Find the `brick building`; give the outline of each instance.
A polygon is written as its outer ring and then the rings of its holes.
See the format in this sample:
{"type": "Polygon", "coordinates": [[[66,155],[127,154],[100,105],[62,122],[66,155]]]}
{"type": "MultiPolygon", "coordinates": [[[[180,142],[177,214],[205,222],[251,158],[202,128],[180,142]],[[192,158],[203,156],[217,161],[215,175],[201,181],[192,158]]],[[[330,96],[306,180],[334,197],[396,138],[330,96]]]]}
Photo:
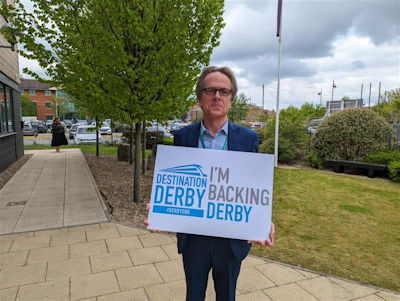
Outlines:
{"type": "Polygon", "coordinates": [[[36,105],[37,111],[37,120],[49,120],[53,119],[53,110],[51,107],[52,96],[56,96],[56,88],[52,88],[49,84],[42,83],[36,80],[30,79],[22,79],[19,88],[21,93],[29,94],[28,95],[36,105]]]}
{"type": "MultiPolygon", "coordinates": [[[[20,94],[18,87],[19,81],[19,65],[17,49],[17,44],[12,49],[10,44],[4,36],[0,33],[0,119],[0,172],[4,170],[10,165],[24,155],[23,138],[21,126],[21,118],[20,113],[21,109],[20,94]]],[[[0,28],[10,21],[0,15],[0,28]]],[[[5,0],[6,4],[13,3],[9,0],[5,0]]]]}

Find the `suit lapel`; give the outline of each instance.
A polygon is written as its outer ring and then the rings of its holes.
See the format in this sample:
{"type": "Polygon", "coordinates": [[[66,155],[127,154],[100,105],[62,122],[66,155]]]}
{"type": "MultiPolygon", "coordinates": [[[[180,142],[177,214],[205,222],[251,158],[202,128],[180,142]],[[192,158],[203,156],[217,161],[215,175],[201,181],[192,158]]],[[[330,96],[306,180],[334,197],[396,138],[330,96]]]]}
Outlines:
{"type": "Polygon", "coordinates": [[[229,121],[228,122],[228,150],[235,150],[236,146],[240,144],[239,138],[237,134],[236,133],[236,128],[235,124],[234,124],[229,121]]]}
{"type": "Polygon", "coordinates": [[[193,126],[192,130],[191,128],[192,132],[188,136],[188,147],[198,147],[198,143],[200,131],[200,123],[198,123],[193,126]]]}

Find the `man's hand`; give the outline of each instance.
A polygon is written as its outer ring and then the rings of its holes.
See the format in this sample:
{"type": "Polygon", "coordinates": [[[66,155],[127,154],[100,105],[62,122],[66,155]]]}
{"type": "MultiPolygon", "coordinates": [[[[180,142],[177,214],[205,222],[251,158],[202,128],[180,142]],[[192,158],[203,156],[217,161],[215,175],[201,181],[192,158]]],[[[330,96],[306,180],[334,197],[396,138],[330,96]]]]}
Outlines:
{"type": "MultiPolygon", "coordinates": [[[[275,228],[274,223],[271,222],[271,227],[270,234],[269,239],[270,237],[270,241],[266,240],[264,241],[254,241],[256,243],[263,246],[274,246],[274,242],[275,228]]],[[[252,241],[250,240],[248,241],[249,245],[252,241]]]]}
{"type": "MultiPolygon", "coordinates": [[[[159,230],[160,229],[149,229],[150,232],[154,233],[158,233],[162,232],[167,233],[167,232],[159,230]]],[[[147,228],[149,226],[148,217],[147,215],[144,220],[144,224],[146,225],[147,228]]],[[[150,209],[150,203],[147,203],[146,206],[146,210],[149,211],[150,209]]]]}

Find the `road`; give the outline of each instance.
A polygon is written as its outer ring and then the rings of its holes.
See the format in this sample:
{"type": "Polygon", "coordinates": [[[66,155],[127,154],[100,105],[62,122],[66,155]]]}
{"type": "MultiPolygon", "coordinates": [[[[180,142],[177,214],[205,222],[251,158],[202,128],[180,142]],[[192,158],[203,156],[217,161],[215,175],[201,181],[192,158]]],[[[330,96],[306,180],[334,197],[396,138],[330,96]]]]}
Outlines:
{"type": "MultiPolygon", "coordinates": [[[[51,134],[47,133],[42,133],[37,136],[38,137],[30,136],[24,136],[24,145],[35,145],[33,144],[40,145],[51,145],[51,141],[52,137],[51,134]]],[[[122,134],[120,133],[113,133],[113,139],[114,143],[120,143],[122,134]]],[[[111,135],[102,135],[103,138],[105,143],[107,143],[105,142],[111,143],[111,135]]],[[[74,145],[74,141],[73,139],[69,139],[68,140],[69,136],[67,132],[66,136],[70,145],[74,145]]]]}

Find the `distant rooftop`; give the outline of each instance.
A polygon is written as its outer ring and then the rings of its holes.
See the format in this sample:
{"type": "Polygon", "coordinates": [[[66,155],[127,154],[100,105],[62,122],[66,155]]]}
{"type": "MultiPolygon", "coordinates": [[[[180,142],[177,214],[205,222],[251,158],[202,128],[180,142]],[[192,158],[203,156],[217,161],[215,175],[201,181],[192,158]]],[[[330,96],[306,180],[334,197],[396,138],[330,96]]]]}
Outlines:
{"type": "Polygon", "coordinates": [[[21,78],[21,81],[19,87],[21,89],[26,89],[45,90],[54,90],[54,88],[51,88],[50,84],[42,83],[37,80],[31,79],[27,79],[21,78]]]}

